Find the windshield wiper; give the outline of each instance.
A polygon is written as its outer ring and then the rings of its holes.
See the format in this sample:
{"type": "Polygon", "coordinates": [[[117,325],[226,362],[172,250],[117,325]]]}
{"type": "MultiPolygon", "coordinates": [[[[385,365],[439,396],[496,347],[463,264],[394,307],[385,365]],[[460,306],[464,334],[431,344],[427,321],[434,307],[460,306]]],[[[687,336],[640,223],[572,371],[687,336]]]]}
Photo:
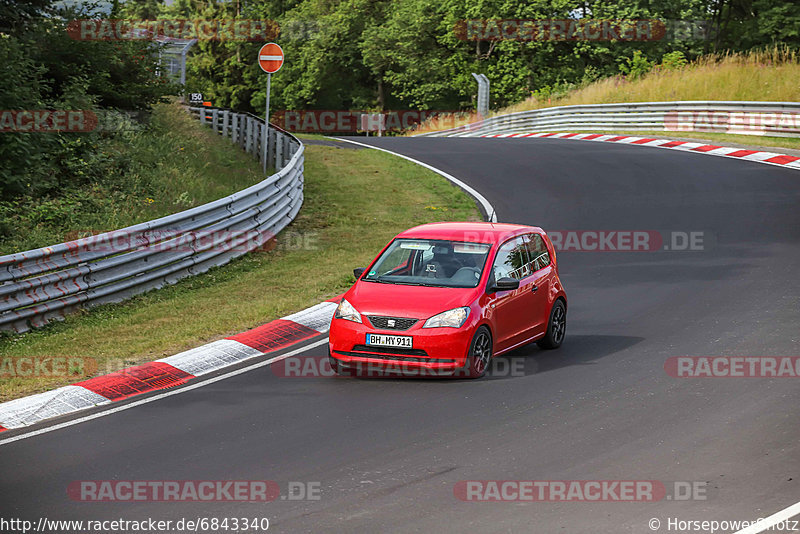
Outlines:
{"type": "Polygon", "coordinates": [[[419,283],[415,282],[395,281],[391,281],[382,279],[379,277],[374,278],[365,278],[364,281],[372,281],[380,283],[398,285],[408,285],[421,286],[426,285],[419,283]]]}

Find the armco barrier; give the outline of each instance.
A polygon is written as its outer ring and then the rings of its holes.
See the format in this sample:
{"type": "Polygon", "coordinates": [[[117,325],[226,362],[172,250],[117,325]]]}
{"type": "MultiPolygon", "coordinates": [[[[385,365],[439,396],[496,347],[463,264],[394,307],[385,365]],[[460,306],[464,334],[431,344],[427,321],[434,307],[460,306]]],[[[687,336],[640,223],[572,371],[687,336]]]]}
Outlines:
{"type": "Polygon", "coordinates": [[[652,131],[656,130],[680,132],[691,131],[794,137],[800,137],[800,103],[792,102],[696,101],[678,101],[674,102],[654,102],[563,106],[519,112],[497,116],[466,125],[441,131],[418,134],[433,137],[446,136],[463,137],[530,132],[561,131],[652,131]]]}
{"type": "MultiPolygon", "coordinates": [[[[212,267],[222,265],[234,258],[262,246],[294,219],[303,202],[304,146],[296,137],[270,126],[268,166],[279,170],[261,182],[225,198],[175,214],[122,229],[69,242],[0,257],[0,329],[21,332],[43,325],[80,307],[123,301],[132,296],[206,271],[212,267]]],[[[216,117],[224,117],[226,122],[211,122],[212,126],[261,160],[260,140],[266,129],[263,120],[248,114],[202,108],[216,117]]],[[[196,115],[201,108],[189,108],[196,115]]],[[[200,113],[201,120],[206,123],[205,114],[200,113]]]]}

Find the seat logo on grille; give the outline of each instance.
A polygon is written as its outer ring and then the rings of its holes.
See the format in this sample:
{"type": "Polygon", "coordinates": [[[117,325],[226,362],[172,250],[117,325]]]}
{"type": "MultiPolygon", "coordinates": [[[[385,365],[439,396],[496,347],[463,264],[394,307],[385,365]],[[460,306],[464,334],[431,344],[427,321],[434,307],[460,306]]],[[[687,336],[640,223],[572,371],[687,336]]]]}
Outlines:
{"type": "Polygon", "coordinates": [[[394,327],[396,323],[394,319],[388,319],[387,322],[387,326],[390,327],[394,327]]]}

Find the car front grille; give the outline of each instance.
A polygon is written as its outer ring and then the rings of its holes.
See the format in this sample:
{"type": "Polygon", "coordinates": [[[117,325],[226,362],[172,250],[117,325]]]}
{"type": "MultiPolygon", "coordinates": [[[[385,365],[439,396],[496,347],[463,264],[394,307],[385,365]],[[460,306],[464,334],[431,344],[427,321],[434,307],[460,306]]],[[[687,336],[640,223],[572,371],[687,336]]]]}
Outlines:
{"type": "Polygon", "coordinates": [[[367,316],[370,322],[374,328],[393,330],[406,330],[419,321],[417,319],[380,316],[367,316]]]}
{"type": "MultiPolygon", "coordinates": [[[[416,356],[427,357],[426,351],[419,349],[410,349],[386,347],[362,345],[354,345],[352,355],[358,355],[357,352],[383,355],[388,354],[407,356],[416,356]]],[[[364,355],[369,357],[369,354],[364,355]]]]}

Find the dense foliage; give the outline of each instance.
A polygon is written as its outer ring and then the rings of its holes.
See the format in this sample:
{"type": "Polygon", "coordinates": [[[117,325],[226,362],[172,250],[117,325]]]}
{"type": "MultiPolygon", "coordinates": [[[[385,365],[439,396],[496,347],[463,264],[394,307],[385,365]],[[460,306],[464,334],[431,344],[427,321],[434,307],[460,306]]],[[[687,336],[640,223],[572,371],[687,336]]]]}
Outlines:
{"type": "MultiPolygon", "coordinates": [[[[55,10],[49,0],[26,1],[0,0],[0,110],[90,110],[95,117],[114,117],[113,122],[100,123],[92,132],[20,132],[11,127],[0,133],[0,192],[4,209],[17,197],[40,198],[61,195],[66,188],[87,186],[97,181],[119,178],[126,173],[126,157],[115,148],[126,134],[143,126],[130,119],[124,112],[145,111],[165,95],[176,92],[176,87],[165,78],[157,76],[158,52],[151,44],[141,41],[84,41],[71,38],[67,31],[67,21],[95,16],[92,6],[68,10],[55,10]]],[[[0,219],[0,238],[7,226],[0,219]]]]}
{"type": "MultiPolygon", "coordinates": [[[[141,17],[157,8],[159,18],[256,19],[276,20],[282,30],[277,40],[284,48],[287,60],[281,72],[272,78],[272,109],[473,109],[476,85],[470,73],[485,73],[492,82],[492,108],[515,103],[535,93],[544,94],[562,85],[584,83],[606,76],[623,74],[635,77],[657,64],[669,65],[713,52],[741,51],[778,45],[800,48],[800,3],[792,0],[306,0],[175,0],[168,8],[153,0],[130,0],[124,4],[128,15],[141,17]],[[460,21],[479,19],[657,19],[666,21],[671,30],[683,28],[683,32],[652,41],[464,40],[457,31],[460,21]]],[[[191,52],[187,90],[205,93],[216,105],[259,111],[264,103],[264,76],[254,62],[260,42],[201,41],[191,52]]]]}
{"type": "MultiPolygon", "coordinates": [[[[0,110],[115,110],[143,112],[178,88],[159,75],[157,47],[145,40],[86,41],[73,39],[66,30],[69,20],[92,18],[243,20],[273,20],[281,30],[276,39],[286,51],[286,64],[272,80],[272,109],[364,109],[473,110],[476,85],[470,73],[485,73],[492,82],[492,108],[496,109],[531,97],[548,100],[570,88],[609,76],[640,77],[652,69],[676,69],[705,54],[777,46],[800,50],[800,3],[790,0],[212,0],[115,0],[94,5],[87,2],[46,0],[0,0],[0,110]],[[504,19],[543,20],[664,20],[672,30],[683,27],[685,32],[650,40],[491,39],[488,34],[475,39],[464,38],[465,20],[494,21],[504,19]]],[[[143,125],[118,115],[114,123],[87,133],[50,133],[0,132],[0,238],[9,233],[8,219],[33,200],[47,206],[52,199],[61,202],[92,189],[107,197],[137,176],[125,151],[130,133],[143,125]]],[[[265,104],[265,77],[254,61],[262,41],[230,40],[200,40],[189,52],[186,92],[201,92],[216,105],[259,112],[265,104]]]]}

